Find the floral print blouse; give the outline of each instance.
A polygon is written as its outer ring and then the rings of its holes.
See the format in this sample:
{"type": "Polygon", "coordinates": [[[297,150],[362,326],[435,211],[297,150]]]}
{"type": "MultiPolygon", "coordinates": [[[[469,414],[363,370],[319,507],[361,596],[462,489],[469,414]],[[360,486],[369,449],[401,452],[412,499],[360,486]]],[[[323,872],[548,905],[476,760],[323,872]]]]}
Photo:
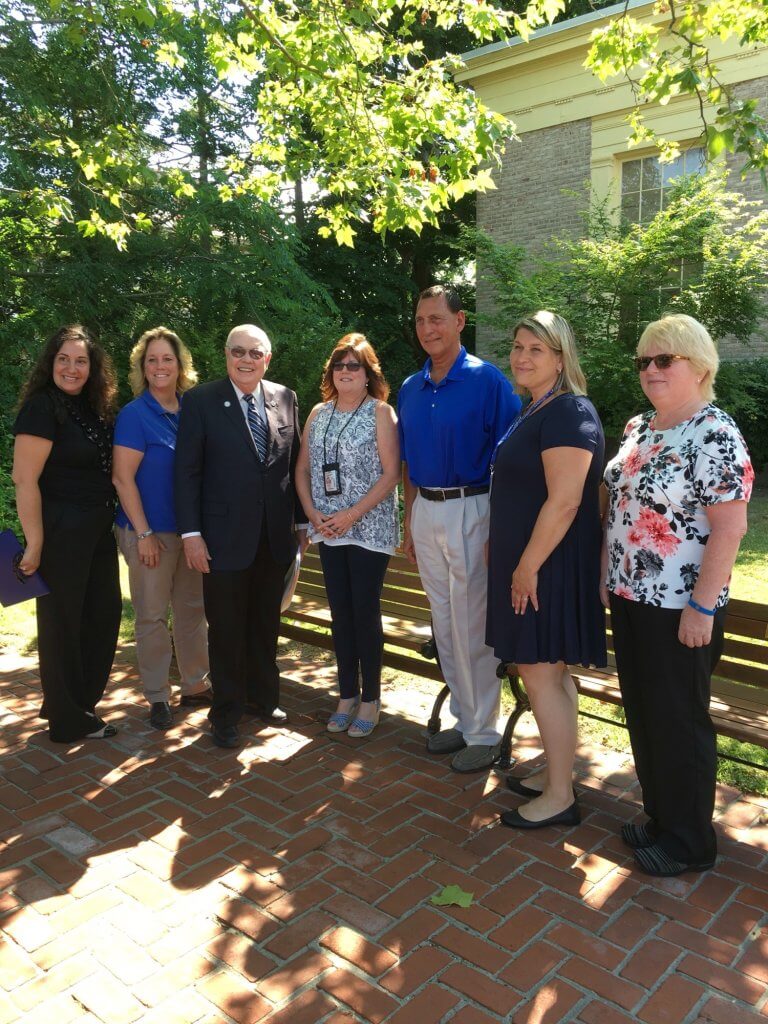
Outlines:
{"type": "MultiPolygon", "coordinates": [[[[629,421],[617,454],[607,465],[604,476],[610,498],[607,522],[608,568],[608,589],[620,597],[664,608],[684,608],[694,588],[710,531],[706,509],[719,502],[750,499],[754,474],[746,444],[731,417],[710,403],[689,419],[667,430],[655,430],[653,409],[629,421]]],[[[717,608],[727,603],[728,586],[718,596],[717,608]]]]}

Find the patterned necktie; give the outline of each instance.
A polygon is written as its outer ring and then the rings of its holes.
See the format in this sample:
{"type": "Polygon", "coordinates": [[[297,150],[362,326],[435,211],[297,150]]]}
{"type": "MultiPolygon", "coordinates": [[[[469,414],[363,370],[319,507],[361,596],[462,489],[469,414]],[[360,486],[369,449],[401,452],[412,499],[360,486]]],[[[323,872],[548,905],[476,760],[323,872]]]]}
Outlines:
{"type": "Polygon", "coordinates": [[[244,394],[243,398],[246,402],[247,406],[247,418],[249,427],[259,456],[262,461],[266,460],[268,444],[268,431],[265,423],[257,410],[253,394],[244,394]]]}

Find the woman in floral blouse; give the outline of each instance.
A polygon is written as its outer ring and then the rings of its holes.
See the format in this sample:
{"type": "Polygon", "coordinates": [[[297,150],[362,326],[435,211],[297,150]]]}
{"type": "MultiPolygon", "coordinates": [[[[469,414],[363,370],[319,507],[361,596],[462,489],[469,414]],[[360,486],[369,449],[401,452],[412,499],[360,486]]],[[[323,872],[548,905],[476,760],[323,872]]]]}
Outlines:
{"type": "Polygon", "coordinates": [[[752,490],[753,472],[745,442],[732,419],[712,403],[719,356],[706,329],[693,318],[678,313],[650,324],[641,336],[635,361],[642,388],[654,408],[628,422],[618,454],[606,467],[605,480],[610,496],[603,561],[603,599],[610,607],[618,673],[647,823],[623,825],[621,832],[640,869],[654,876],[669,876],[713,867],[717,843],[712,823],[717,758],[715,730],[709,716],[710,678],[721,654],[730,575],[746,525],[746,506],[752,490]]]}

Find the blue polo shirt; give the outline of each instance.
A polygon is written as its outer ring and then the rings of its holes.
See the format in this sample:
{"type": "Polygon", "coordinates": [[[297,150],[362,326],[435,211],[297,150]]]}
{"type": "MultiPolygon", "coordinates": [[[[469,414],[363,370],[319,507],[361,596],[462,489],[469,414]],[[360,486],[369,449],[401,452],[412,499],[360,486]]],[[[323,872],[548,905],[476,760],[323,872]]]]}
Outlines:
{"type": "Polygon", "coordinates": [[[401,388],[398,399],[399,432],[403,460],[407,465],[410,479],[417,486],[440,488],[489,485],[490,479],[490,462],[495,447],[520,409],[521,402],[507,379],[497,367],[467,353],[463,345],[454,363],[445,377],[436,385],[431,378],[431,359],[427,360],[423,370],[406,379],[401,388]]]}
{"type": "MultiPolygon", "coordinates": [[[[146,389],[145,391],[121,410],[115,424],[114,443],[144,453],[135,478],[146,517],[151,529],[157,532],[177,532],[174,504],[173,470],[179,413],[168,413],[146,389]]],[[[133,528],[121,506],[119,505],[116,520],[117,525],[133,528]]]]}

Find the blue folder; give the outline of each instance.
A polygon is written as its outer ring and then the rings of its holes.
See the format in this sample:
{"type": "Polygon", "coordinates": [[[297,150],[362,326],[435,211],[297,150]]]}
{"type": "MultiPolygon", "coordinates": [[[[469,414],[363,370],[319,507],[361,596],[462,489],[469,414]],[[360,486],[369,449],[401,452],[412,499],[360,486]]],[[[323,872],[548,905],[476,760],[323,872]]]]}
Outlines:
{"type": "Polygon", "coordinates": [[[0,533],[0,604],[7,607],[50,593],[49,589],[38,572],[28,575],[22,572],[19,566],[24,549],[12,530],[5,530],[0,533]]]}

